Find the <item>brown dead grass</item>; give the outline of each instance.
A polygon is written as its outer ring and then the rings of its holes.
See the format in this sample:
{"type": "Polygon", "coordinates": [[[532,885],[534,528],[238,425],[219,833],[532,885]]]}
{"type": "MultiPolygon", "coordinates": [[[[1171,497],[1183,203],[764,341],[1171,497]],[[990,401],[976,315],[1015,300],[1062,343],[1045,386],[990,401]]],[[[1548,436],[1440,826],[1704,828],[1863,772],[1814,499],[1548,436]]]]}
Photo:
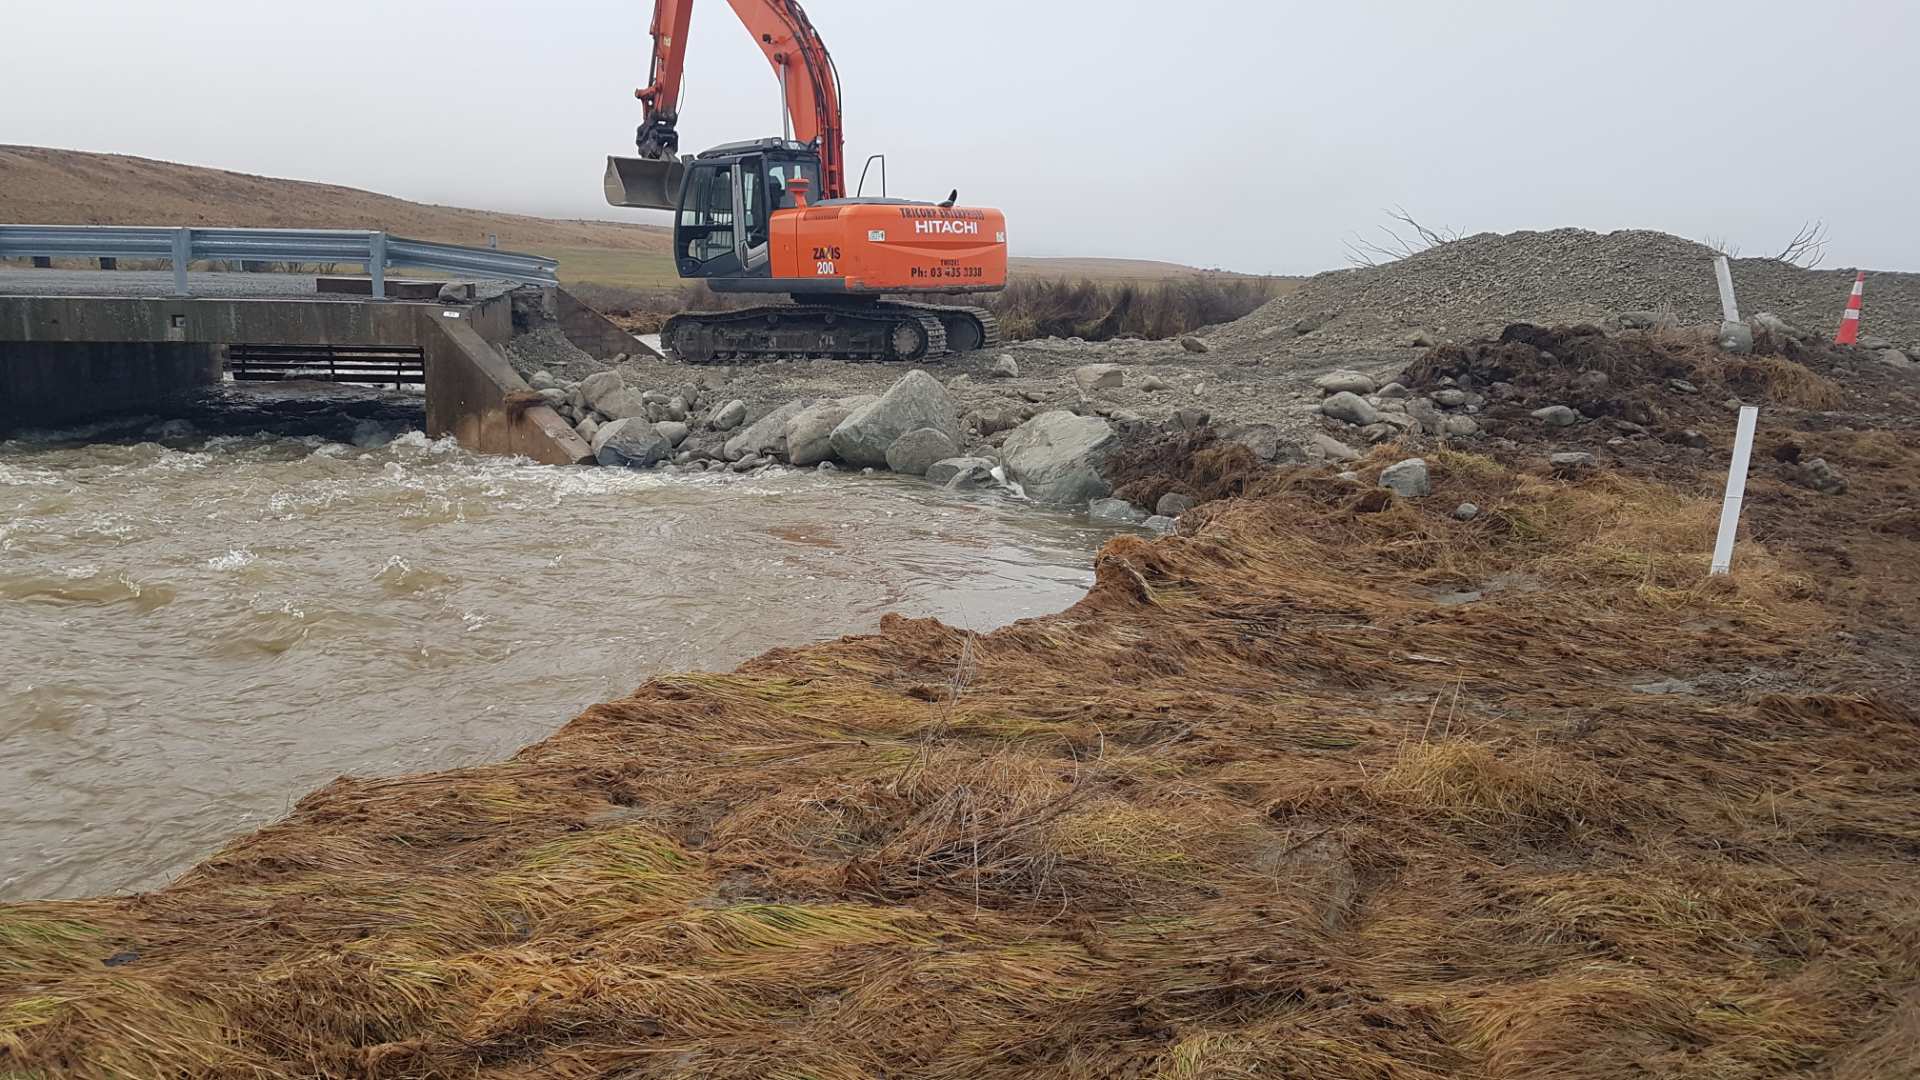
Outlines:
{"type": "Polygon", "coordinates": [[[1092,593],[1071,611],[985,635],[891,617],[878,635],[767,655],[734,673],[663,677],[501,764],[418,778],[338,781],[162,891],[136,898],[0,907],[0,1075],[495,1077],[1667,1077],[1878,1076],[1875,1064],[1919,1055],[1913,988],[1920,983],[1920,730],[1907,702],[1774,683],[1774,692],[1647,695],[1629,687],[1664,674],[1706,680],[1818,669],[1831,625],[1792,566],[1760,545],[1743,545],[1732,578],[1704,576],[1716,505],[1658,485],[1605,473],[1576,483],[1516,473],[1480,456],[1429,454],[1438,494],[1415,507],[1322,474],[1273,479],[1184,519],[1181,537],[1109,544],[1092,593]],[[1443,514],[1464,498],[1488,509],[1470,526],[1443,514]],[[1435,595],[1482,589],[1481,602],[1443,606],[1435,595]]]}

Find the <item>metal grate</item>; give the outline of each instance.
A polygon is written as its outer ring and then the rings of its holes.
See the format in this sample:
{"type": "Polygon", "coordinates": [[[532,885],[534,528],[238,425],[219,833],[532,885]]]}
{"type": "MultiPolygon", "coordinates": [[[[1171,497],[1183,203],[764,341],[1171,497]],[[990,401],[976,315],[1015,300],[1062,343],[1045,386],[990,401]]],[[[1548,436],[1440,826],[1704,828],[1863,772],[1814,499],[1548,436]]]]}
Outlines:
{"type": "Polygon", "coordinates": [[[374,385],[425,385],[424,351],[418,347],[397,346],[240,344],[228,347],[227,369],[235,381],[268,381],[307,380],[374,385]]]}

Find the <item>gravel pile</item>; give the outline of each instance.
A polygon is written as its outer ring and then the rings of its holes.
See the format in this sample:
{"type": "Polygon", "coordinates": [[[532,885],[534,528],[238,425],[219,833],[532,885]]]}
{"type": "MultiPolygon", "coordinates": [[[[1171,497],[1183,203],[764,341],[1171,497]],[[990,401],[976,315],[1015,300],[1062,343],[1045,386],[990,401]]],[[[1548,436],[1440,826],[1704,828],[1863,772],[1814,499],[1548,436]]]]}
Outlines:
{"type": "MultiPolygon", "coordinates": [[[[1595,232],[1564,230],[1475,235],[1384,266],[1326,273],[1210,336],[1210,344],[1237,354],[1389,349],[1493,335],[1515,321],[1552,324],[1601,323],[1626,313],[1655,313],[1684,324],[1717,323],[1721,315],[1711,247],[1653,231],[1595,232]]],[[[1736,259],[1732,267],[1743,316],[1767,310],[1811,331],[1836,328],[1854,279],[1853,270],[1808,271],[1765,259],[1736,259]]],[[[1868,273],[1865,332],[1901,347],[1920,345],[1920,274],[1868,273]]]]}
{"type": "Polygon", "coordinates": [[[515,336],[505,347],[504,351],[510,363],[523,378],[529,378],[534,372],[545,371],[563,379],[577,381],[591,374],[606,370],[610,367],[572,344],[557,327],[545,327],[515,336]]]}

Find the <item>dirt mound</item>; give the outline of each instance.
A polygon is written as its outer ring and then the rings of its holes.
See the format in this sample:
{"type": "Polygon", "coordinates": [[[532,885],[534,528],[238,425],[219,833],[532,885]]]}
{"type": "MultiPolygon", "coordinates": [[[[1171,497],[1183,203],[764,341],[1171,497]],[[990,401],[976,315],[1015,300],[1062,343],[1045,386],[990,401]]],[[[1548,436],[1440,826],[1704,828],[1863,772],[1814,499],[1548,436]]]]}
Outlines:
{"type": "Polygon", "coordinates": [[[1121,447],[1111,455],[1102,472],[1114,489],[1115,496],[1151,510],[1167,493],[1191,496],[1197,504],[1243,495],[1268,477],[1270,470],[1244,445],[1220,442],[1217,430],[1209,427],[1190,432],[1163,433],[1151,425],[1139,425],[1136,429],[1123,432],[1121,447]]]}
{"type": "MultiPolygon", "coordinates": [[[[1417,334],[1458,341],[1497,334],[1503,326],[1522,321],[1551,325],[1598,324],[1626,312],[1659,313],[1682,325],[1719,323],[1721,312],[1710,247],[1670,235],[1647,231],[1595,232],[1568,230],[1475,235],[1384,266],[1324,273],[1211,336],[1210,342],[1233,353],[1378,349],[1412,346],[1417,334]]],[[[1770,311],[1803,328],[1836,327],[1854,279],[1853,270],[1808,271],[1765,259],[1737,259],[1733,271],[1743,312],[1770,311]]],[[[1920,274],[1870,273],[1865,332],[1889,338],[1897,346],[1920,345],[1920,274]]]]}
{"type": "Polygon", "coordinates": [[[1096,587],[1075,609],[987,635],[891,617],[877,635],[771,654],[733,673],[661,677],[501,764],[398,780],[344,779],[301,801],[286,821],[233,844],[166,889],[140,897],[0,907],[0,1072],[75,1076],[1106,1077],[1770,1076],[1913,1059],[1920,922],[1910,883],[1920,871],[1920,728],[1910,707],[1860,680],[1830,691],[1836,625],[1789,560],[1749,544],[1729,579],[1706,576],[1718,502],[1625,476],[1550,481],[1443,449],[1429,454],[1435,496],[1355,507],[1363,486],[1316,474],[1272,478],[1172,540],[1118,539],[1100,554],[1096,587]],[[1465,498],[1487,508],[1471,525],[1448,515],[1465,498]]]}

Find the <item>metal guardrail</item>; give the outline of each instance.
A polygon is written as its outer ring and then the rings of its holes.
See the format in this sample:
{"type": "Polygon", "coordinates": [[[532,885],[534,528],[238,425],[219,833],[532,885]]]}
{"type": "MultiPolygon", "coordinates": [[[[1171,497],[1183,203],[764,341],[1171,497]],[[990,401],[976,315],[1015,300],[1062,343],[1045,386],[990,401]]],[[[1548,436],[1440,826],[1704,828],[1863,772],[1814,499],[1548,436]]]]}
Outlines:
{"type": "Polygon", "coordinates": [[[340,262],[363,264],[372,280],[372,296],[384,299],[387,268],[406,267],[531,284],[558,285],[556,260],[496,250],[411,240],[372,230],[194,228],[0,224],[0,258],[55,257],[154,259],[172,262],[176,296],[190,296],[187,268],[194,261],[340,262]]]}

